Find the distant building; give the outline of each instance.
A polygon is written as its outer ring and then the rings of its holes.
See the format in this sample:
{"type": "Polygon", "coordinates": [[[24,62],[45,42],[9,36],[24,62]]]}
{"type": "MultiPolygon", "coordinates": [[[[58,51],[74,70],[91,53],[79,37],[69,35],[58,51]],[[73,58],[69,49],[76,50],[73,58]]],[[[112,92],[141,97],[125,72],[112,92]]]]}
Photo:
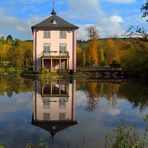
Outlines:
{"type": "Polygon", "coordinates": [[[76,31],[78,27],[72,24],[57,16],[56,13],[53,8],[52,12],[50,17],[43,21],[31,27],[32,28],[33,38],[33,53],[34,71],[38,71],[41,69],[45,69],[51,71],[67,71],[71,70],[75,72],[76,70],[76,31]]]}
{"type": "Polygon", "coordinates": [[[75,79],[72,84],[68,81],[52,81],[46,80],[43,82],[35,82],[34,88],[33,101],[33,113],[32,124],[41,128],[49,132],[50,132],[51,136],[54,137],[54,135],[64,129],[77,124],[76,117],[76,104],[75,100],[76,94],[76,83],[75,79]]]}

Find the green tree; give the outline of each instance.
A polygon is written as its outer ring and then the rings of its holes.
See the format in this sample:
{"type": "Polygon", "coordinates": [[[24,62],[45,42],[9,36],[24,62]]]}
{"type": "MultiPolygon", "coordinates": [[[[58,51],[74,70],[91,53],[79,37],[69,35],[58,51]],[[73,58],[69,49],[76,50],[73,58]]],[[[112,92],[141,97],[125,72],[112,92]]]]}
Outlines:
{"type": "Polygon", "coordinates": [[[1,36],[0,40],[1,44],[4,44],[5,42],[5,37],[3,36],[1,36]]]}
{"type": "Polygon", "coordinates": [[[14,38],[10,35],[7,36],[7,41],[12,41],[13,39],[14,38]]]}

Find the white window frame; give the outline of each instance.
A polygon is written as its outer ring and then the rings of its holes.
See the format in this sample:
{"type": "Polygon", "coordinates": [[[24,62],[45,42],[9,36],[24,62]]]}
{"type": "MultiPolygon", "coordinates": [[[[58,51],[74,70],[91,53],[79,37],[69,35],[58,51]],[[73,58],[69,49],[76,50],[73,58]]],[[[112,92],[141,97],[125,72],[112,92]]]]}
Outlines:
{"type": "MultiPolygon", "coordinates": [[[[46,121],[50,121],[50,113],[43,113],[43,120],[46,121]]],[[[61,114],[61,116],[62,116],[62,115],[61,114]]]]}
{"type": "Polygon", "coordinates": [[[67,44],[65,43],[60,43],[59,46],[59,51],[63,53],[67,51],[67,44]]]}
{"type": "Polygon", "coordinates": [[[44,98],[43,101],[43,108],[50,108],[50,99],[48,98],[44,98]]]}
{"type": "Polygon", "coordinates": [[[66,113],[62,113],[64,112],[60,113],[59,114],[59,120],[63,120],[61,121],[66,120],[66,113]]]}
{"type": "Polygon", "coordinates": [[[59,101],[59,107],[60,109],[65,108],[66,108],[66,99],[64,98],[60,98],[59,101]]]}
{"type": "Polygon", "coordinates": [[[47,30],[44,30],[43,33],[43,38],[51,38],[51,31],[47,30]]]}
{"type": "Polygon", "coordinates": [[[43,52],[48,53],[50,52],[51,48],[51,44],[49,43],[43,43],[43,52]]]}
{"type": "Polygon", "coordinates": [[[67,37],[67,31],[60,31],[60,39],[66,39],[67,37]]]}

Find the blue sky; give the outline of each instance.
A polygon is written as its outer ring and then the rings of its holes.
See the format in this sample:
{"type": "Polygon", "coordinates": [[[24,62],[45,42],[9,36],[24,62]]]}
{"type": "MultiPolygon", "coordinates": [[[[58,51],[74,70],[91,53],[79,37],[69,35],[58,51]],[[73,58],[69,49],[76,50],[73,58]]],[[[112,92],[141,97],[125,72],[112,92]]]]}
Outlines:
{"type": "MultiPolygon", "coordinates": [[[[78,38],[83,40],[87,39],[87,33],[86,28],[91,25],[95,25],[96,26],[101,37],[108,37],[119,36],[125,32],[130,25],[135,25],[143,26],[147,29],[147,23],[143,20],[141,20],[141,15],[140,10],[141,6],[146,0],[55,0],[55,8],[58,16],[59,16],[74,24],[78,25],[80,27],[78,31],[78,38]]],[[[27,39],[31,39],[31,31],[30,27],[35,24],[38,23],[48,17],[49,17],[52,9],[52,0],[0,0],[0,36],[5,35],[11,34],[14,38],[18,38],[23,40],[27,39]]]]}

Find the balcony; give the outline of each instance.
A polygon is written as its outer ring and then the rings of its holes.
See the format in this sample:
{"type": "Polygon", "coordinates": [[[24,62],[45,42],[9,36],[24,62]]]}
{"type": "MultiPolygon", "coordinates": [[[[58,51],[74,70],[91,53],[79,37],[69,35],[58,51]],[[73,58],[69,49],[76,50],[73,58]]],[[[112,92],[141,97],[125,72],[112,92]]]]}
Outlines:
{"type": "Polygon", "coordinates": [[[67,51],[58,51],[60,52],[56,51],[48,51],[50,52],[43,51],[43,57],[56,56],[54,57],[61,56],[59,57],[64,56],[64,57],[67,56],[65,57],[69,56],[69,52],[67,51]]]}

